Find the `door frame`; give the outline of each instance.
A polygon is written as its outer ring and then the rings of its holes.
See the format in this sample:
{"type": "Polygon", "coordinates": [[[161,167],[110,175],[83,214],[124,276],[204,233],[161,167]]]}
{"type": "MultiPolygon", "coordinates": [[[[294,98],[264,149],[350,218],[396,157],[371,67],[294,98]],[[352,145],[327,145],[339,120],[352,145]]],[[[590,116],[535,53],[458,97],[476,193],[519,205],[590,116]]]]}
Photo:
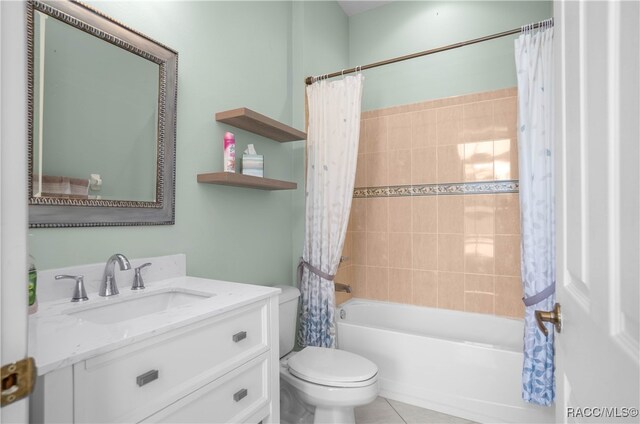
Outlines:
{"type": "MultiPolygon", "coordinates": [[[[24,1],[0,1],[0,166],[0,296],[1,330],[2,334],[0,360],[3,365],[21,360],[27,356],[28,325],[27,284],[27,233],[28,229],[27,190],[27,65],[26,5],[24,1]]],[[[28,397],[0,409],[0,422],[28,422],[28,397]]]]}

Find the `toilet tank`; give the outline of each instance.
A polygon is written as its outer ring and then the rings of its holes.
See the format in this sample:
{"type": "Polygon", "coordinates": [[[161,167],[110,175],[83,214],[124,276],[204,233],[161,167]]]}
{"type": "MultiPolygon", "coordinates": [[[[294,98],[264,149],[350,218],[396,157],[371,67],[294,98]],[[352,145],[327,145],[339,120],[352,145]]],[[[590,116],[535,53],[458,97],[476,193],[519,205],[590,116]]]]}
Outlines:
{"type": "Polygon", "coordinates": [[[294,346],[298,303],[298,299],[300,294],[299,290],[295,287],[283,285],[277,285],[282,291],[279,297],[279,357],[282,357],[292,351],[294,346]]]}

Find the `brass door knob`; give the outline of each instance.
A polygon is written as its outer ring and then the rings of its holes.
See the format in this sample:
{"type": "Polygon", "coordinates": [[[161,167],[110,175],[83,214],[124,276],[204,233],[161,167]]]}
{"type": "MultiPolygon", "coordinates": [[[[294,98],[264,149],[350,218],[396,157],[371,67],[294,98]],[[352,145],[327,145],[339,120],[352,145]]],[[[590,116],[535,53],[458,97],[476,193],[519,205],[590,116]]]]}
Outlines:
{"type": "Polygon", "coordinates": [[[538,326],[545,336],[548,336],[548,331],[543,322],[548,322],[553,323],[557,332],[560,333],[562,327],[561,320],[562,322],[561,308],[559,303],[556,303],[552,311],[547,311],[535,310],[535,316],[538,326]]]}

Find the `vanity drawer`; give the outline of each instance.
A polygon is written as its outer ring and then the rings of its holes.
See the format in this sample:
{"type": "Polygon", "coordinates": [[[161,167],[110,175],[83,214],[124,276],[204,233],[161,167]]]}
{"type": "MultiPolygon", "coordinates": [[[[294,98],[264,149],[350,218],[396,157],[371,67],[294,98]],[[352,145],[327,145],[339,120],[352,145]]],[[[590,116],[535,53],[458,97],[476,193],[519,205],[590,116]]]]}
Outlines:
{"type": "Polygon", "coordinates": [[[252,358],[268,350],[268,306],[266,302],[260,302],[217,317],[194,324],[187,329],[175,330],[166,334],[84,361],[74,366],[74,422],[125,422],[138,421],[165,407],[169,403],[190,393],[242,364],[252,358]]]}
{"type": "Polygon", "coordinates": [[[195,392],[181,399],[143,421],[150,423],[239,423],[244,421],[258,409],[267,405],[269,401],[268,388],[269,376],[268,359],[268,352],[220,378],[206,385],[195,392]]]}

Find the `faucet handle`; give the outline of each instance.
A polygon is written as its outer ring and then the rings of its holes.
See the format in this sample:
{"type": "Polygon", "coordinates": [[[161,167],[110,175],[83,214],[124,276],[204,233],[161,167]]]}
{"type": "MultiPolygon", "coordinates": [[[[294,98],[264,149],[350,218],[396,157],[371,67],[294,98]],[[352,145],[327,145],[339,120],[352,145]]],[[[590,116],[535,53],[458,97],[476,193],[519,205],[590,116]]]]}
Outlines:
{"type": "Polygon", "coordinates": [[[135,268],[135,272],[134,279],[131,289],[132,290],[138,290],[143,289],[145,288],[143,279],[141,273],[141,269],[142,269],[153,264],[149,262],[135,268]]]}
{"type": "Polygon", "coordinates": [[[84,301],[89,300],[88,296],[87,296],[84,284],[83,275],[56,275],[54,280],[67,279],[74,279],[76,284],[75,285],[73,294],[71,302],[77,302],[81,300],[84,301]]]}

